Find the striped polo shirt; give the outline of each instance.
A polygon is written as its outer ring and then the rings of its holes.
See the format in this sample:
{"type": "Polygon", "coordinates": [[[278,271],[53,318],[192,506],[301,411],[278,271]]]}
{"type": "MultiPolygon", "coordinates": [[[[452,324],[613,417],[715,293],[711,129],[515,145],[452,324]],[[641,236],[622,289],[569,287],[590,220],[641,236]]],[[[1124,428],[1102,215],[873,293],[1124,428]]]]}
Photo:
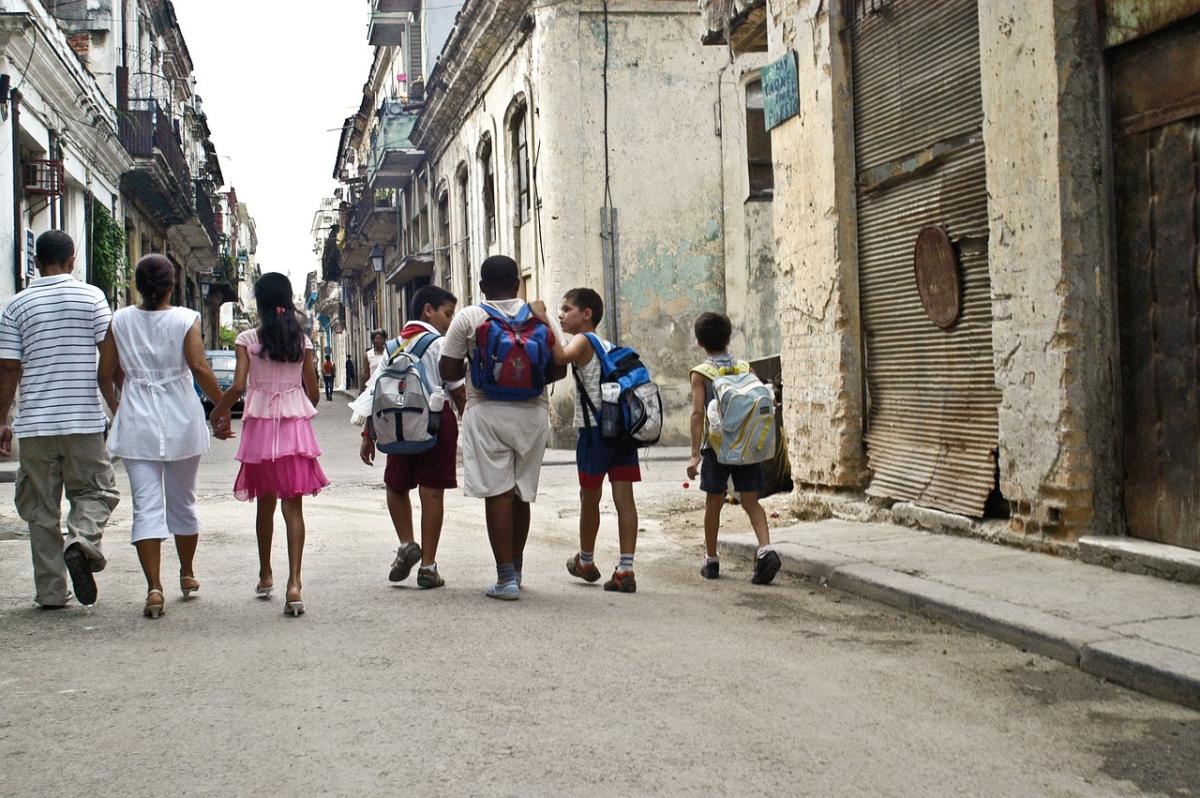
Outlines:
{"type": "Polygon", "coordinates": [[[97,381],[98,345],[107,334],[112,315],[105,296],[98,288],[81,282],[69,274],[37,279],[9,302],[0,318],[0,359],[19,360],[22,364],[19,409],[13,429],[18,437],[97,433],[106,430],[107,418],[103,410],[97,381]]]}

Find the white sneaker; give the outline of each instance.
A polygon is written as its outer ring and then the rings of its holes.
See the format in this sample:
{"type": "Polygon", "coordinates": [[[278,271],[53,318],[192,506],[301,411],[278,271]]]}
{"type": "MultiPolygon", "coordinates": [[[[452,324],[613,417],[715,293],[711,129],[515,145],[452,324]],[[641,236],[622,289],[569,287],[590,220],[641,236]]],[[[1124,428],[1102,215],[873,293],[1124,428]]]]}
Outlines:
{"type": "Polygon", "coordinates": [[[512,601],[518,600],[520,596],[520,590],[518,585],[515,581],[503,584],[496,583],[489,586],[485,592],[488,597],[501,600],[512,601]]]}

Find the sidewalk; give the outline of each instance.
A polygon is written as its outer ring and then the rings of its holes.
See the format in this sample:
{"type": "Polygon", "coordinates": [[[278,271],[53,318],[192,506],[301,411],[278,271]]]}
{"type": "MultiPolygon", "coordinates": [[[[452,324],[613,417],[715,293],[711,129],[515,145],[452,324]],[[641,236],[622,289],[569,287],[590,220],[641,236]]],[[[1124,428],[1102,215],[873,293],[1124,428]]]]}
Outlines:
{"type": "MultiPolygon", "coordinates": [[[[1200,588],[974,540],[933,534],[898,526],[831,520],[772,530],[772,538],[783,562],[783,573],[812,577],[829,586],[900,608],[960,624],[1019,647],[1078,667],[1090,674],[1163,699],[1200,709],[1200,588]]],[[[756,546],[752,535],[731,535],[719,544],[722,551],[752,558],[756,546]]]]}

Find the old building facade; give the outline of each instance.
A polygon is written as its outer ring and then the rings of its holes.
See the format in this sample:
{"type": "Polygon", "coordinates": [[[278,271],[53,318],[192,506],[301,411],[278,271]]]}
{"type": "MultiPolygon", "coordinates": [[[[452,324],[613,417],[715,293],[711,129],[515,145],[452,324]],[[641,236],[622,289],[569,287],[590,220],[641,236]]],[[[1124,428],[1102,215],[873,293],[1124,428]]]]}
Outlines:
{"type": "MultiPolygon", "coordinates": [[[[727,246],[743,254],[746,244],[725,240],[721,125],[710,107],[696,107],[696,96],[717,104],[721,89],[718,55],[698,43],[695,4],[665,0],[540,6],[518,0],[491,0],[464,5],[433,66],[419,92],[382,101],[389,54],[378,52],[357,124],[349,119],[339,154],[339,175],[363,179],[364,190],[352,195],[339,249],[343,294],[352,341],[375,326],[393,328],[406,318],[406,298],[430,280],[448,286],[464,303],[478,301],[478,267],[490,254],[507,254],[521,265],[523,295],[555,301],[569,287],[590,286],[604,294],[608,308],[602,333],[638,348],[662,386],[668,414],[668,439],[680,443],[687,435],[688,370],[701,356],[693,345],[691,322],[704,310],[725,308],[727,246]],[[379,279],[365,286],[344,275],[368,273],[372,250],[384,255],[379,279]]],[[[561,442],[571,436],[572,390],[565,384],[555,389],[552,420],[561,442]]],[[[779,354],[769,331],[759,342],[764,353],[779,354]]]]}
{"type": "Polygon", "coordinates": [[[238,274],[232,236],[220,227],[232,207],[219,192],[225,182],[200,99],[194,92],[193,64],[171,3],[166,0],[97,0],[88,4],[15,0],[0,6],[0,54],[3,58],[4,113],[0,136],[12,143],[12,158],[0,165],[0,211],[9,222],[0,225],[0,244],[8,267],[0,267],[0,293],[5,299],[32,279],[31,240],[52,227],[69,232],[78,245],[77,275],[105,290],[115,308],[136,300],[130,265],[147,252],[163,253],[177,265],[177,302],[201,311],[206,342],[215,347],[221,304],[237,301],[238,274]]]}
{"type": "Polygon", "coordinates": [[[1028,544],[1054,546],[1090,535],[1135,538],[1200,549],[1200,471],[1196,456],[1196,226],[1195,150],[1200,109],[1200,3],[1038,2],[871,0],[815,3],[792,0],[704,2],[705,40],[728,53],[736,70],[751,57],[791,68],[799,110],[770,129],[774,180],[773,225],[781,314],[786,427],[800,504],[827,511],[848,496],[868,496],[900,513],[910,506],[944,511],[948,518],[997,519],[1002,534],[1028,544]]]}

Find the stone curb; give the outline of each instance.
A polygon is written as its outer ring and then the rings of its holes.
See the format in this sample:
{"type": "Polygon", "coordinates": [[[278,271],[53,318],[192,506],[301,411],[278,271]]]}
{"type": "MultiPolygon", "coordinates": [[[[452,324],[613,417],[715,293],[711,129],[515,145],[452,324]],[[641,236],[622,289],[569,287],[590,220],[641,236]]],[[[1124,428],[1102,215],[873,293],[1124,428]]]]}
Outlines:
{"type": "MultiPolygon", "coordinates": [[[[1035,609],[984,596],[949,585],[813,547],[790,543],[776,545],[785,573],[823,579],[833,588],[901,609],[956,623],[1017,647],[1058,660],[1090,674],[1161,699],[1200,709],[1200,657],[1091,625],[1082,624],[1035,609]]],[[[720,551],[746,558],[754,558],[756,545],[750,542],[720,541],[720,551]]]]}

